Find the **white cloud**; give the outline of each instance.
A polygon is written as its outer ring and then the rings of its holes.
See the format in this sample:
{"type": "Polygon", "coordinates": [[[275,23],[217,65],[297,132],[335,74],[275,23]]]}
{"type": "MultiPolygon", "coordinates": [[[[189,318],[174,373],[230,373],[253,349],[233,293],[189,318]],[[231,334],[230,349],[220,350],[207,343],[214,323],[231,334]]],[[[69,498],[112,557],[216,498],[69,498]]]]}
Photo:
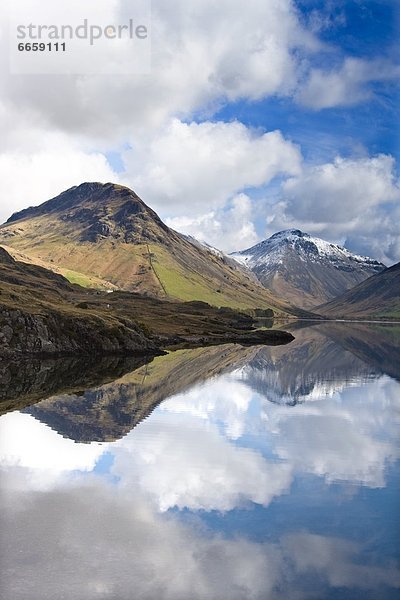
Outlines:
{"type": "Polygon", "coordinates": [[[161,515],[152,511],[143,496],[133,489],[128,495],[115,490],[105,481],[93,480],[83,484],[78,479],[73,486],[59,487],[46,494],[20,490],[11,496],[0,512],[2,536],[1,556],[3,572],[1,597],[5,600],[36,600],[65,596],[73,600],[100,598],[126,600],[131,599],[133,589],[138,600],[158,599],[163,600],[197,600],[227,598],[231,600],[277,600],[283,596],[289,600],[305,600],[310,598],[310,578],[312,583],[312,595],[325,598],[329,588],[374,591],[379,594],[383,586],[400,587],[396,565],[387,561],[383,567],[378,553],[368,553],[369,564],[360,564],[359,558],[365,550],[362,544],[341,538],[317,535],[307,531],[289,533],[274,543],[269,541],[257,542],[237,536],[231,540],[217,532],[203,529],[199,521],[181,521],[174,515],[161,515]]]}
{"type": "MultiPolygon", "coordinates": [[[[15,210],[41,202],[69,187],[88,180],[119,180],[104,157],[105,150],[132,146],[135,150],[126,155],[127,167],[125,182],[137,188],[146,201],[164,209],[165,215],[174,216],[185,214],[182,204],[190,209],[187,216],[198,215],[221,206],[245,185],[254,185],[277,172],[293,172],[296,154],[277,132],[259,135],[238,124],[222,124],[186,125],[173,117],[190,118],[194,111],[213,111],[219,102],[246,97],[259,98],[265,95],[289,93],[296,76],[298,59],[292,49],[302,47],[307,52],[318,46],[313,37],[305,32],[299,22],[291,0],[270,0],[267,4],[251,0],[244,14],[240,0],[223,0],[217,4],[211,0],[173,0],[166,5],[160,0],[153,1],[153,67],[150,76],[121,76],[113,78],[97,76],[10,76],[7,58],[7,8],[4,3],[0,9],[1,37],[0,70],[3,84],[0,97],[1,152],[0,177],[5,187],[0,189],[2,200],[0,220],[7,218],[15,210]]],[[[131,17],[131,4],[123,0],[116,0],[113,5],[116,21],[131,17]]]]}
{"type": "Polygon", "coordinates": [[[268,226],[267,233],[271,234],[280,229],[295,227],[320,235],[331,241],[345,242],[348,238],[348,247],[354,251],[367,254],[384,261],[400,260],[399,247],[399,235],[396,216],[400,209],[400,188],[395,169],[396,165],[392,156],[380,154],[374,157],[351,159],[337,158],[334,162],[313,166],[305,166],[301,174],[284,182],[280,200],[268,208],[268,226]]]}
{"type": "MultiPolygon", "coordinates": [[[[190,116],[195,110],[204,110],[226,99],[235,100],[244,97],[255,99],[277,94],[289,94],[295,85],[300,67],[299,53],[317,50],[320,44],[300,24],[293,2],[289,0],[248,1],[244,12],[241,0],[220,0],[217,4],[211,0],[170,0],[167,5],[161,0],[154,0],[152,4],[152,71],[149,76],[117,77],[110,82],[110,77],[93,76],[81,77],[21,77],[8,75],[7,53],[3,47],[1,69],[6,85],[7,93],[3,92],[8,107],[16,106],[22,120],[28,125],[28,112],[43,120],[47,128],[68,131],[110,141],[122,137],[125,142],[128,127],[135,131],[156,128],[172,116],[190,116]]],[[[131,2],[127,0],[116,0],[113,5],[116,23],[129,18],[132,12],[131,2]]],[[[5,6],[0,16],[5,30],[7,23],[7,14],[5,6]]],[[[95,17],[88,7],[84,17],[95,17]]],[[[120,60],[127,60],[122,46],[120,60]]],[[[2,45],[7,45],[7,36],[3,35],[2,45]]]]}
{"type": "Polygon", "coordinates": [[[241,246],[249,247],[256,243],[258,239],[253,218],[252,203],[250,198],[245,194],[241,193],[233,198],[228,204],[226,208],[218,211],[213,211],[196,217],[185,216],[166,219],[167,225],[187,235],[190,235],[201,241],[205,241],[210,244],[226,252],[230,252],[237,249],[238,239],[240,242],[241,246]]]}
{"type": "Polygon", "coordinates": [[[29,415],[15,412],[3,416],[0,420],[0,466],[8,468],[12,467],[25,468],[31,486],[35,488],[44,488],[53,487],[56,481],[75,470],[92,471],[97,461],[106,449],[106,445],[94,444],[77,444],[72,440],[64,438],[29,415]]]}
{"type": "Polygon", "coordinates": [[[118,181],[118,176],[109,165],[104,155],[99,152],[92,152],[79,148],[78,144],[72,142],[66,135],[48,135],[42,141],[40,149],[35,143],[24,145],[17,149],[0,154],[0,222],[4,221],[14,212],[28,206],[37,205],[55,196],[65,190],[84,181],[118,181]]]}
{"type": "Polygon", "coordinates": [[[250,129],[238,122],[227,123],[223,122],[184,123],[174,118],[165,129],[156,136],[147,140],[143,139],[141,145],[125,153],[124,158],[127,172],[125,178],[152,206],[169,214],[192,215],[203,215],[205,210],[210,211],[224,206],[228,199],[246,187],[256,187],[267,183],[278,175],[285,174],[295,175],[300,171],[301,155],[297,146],[284,139],[279,131],[261,133],[250,129]]]}
{"type": "Polygon", "coordinates": [[[1,510],[2,533],[1,560],[3,569],[2,588],[2,600],[41,600],[45,598],[67,597],[72,600],[95,600],[99,598],[125,600],[131,600],[133,589],[136,600],[178,600],[228,597],[232,600],[241,600],[245,597],[255,600],[264,600],[269,597],[280,574],[279,553],[272,545],[257,544],[241,539],[225,539],[219,535],[202,533],[199,528],[180,523],[178,518],[158,514],[151,510],[147,501],[137,490],[129,490],[129,494],[118,492],[105,481],[93,480],[83,483],[77,480],[73,486],[56,488],[53,492],[38,494],[31,490],[29,495],[19,490],[1,510]]]}
{"type": "Polygon", "coordinates": [[[332,588],[353,588],[368,590],[381,590],[384,585],[396,588],[400,587],[400,577],[395,564],[387,564],[383,567],[373,564],[359,564],[358,556],[363,550],[361,544],[343,539],[312,534],[304,532],[289,535],[284,538],[283,545],[288,555],[293,562],[295,570],[299,574],[309,574],[317,572],[319,577],[325,579],[332,588]]]}
{"type": "MultiPolygon", "coordinates": [[[[266,399],[274,396],[274,385],[285,386],[285,381],[278,384],[276,368],[265,366],[264,395],[249,387],[246,391],[246,367],[193,388],[187,393],[171,398],[160,407],[170,418],[163,418],[163,422],[177,422],[182,430],[190,428],[192,432],[184,443],[187,450],[168,450],[168,438],[173,436],[173,427],[167,427],[163,432],[166,441],[151,451],[150,472],[153,468],[159,473],[164,473],[170,483],[160,484],[160,489],[175,489],[174,472],[181,467],[183,491],[182,498],[191,498],[184,464],[190,447],[191,460],[200,473],[194,476],[195,500],[188,501],[194,506],[207,501],[202,498],[203,491],[197,486],[202,479],[213,503],[218,494],[212,469],[202,477],[208,470],[202,466],[203,454],[197,454],[197,448],[203,447],[204,459],[211,465],[226,464],[227,492],[221,492],[220,508],[227,502],[237,502],[243,485],[247,485],[249,498],[262,504],[261,498],[255,500],[251,484],[247,483],[247,477],[230,478],[231,466],[239,475],[251,457],[243,455],[229,458],[231,450],[227,445],[223,451],[215,442],[213,429],[205,430],[207,423],[219,427],[227,438],[235,439],[255,433],[265,441],[270,451],[281,460],[275,466],[288,468],[285,477],[290,473],[307,473],[324,478],[327,483],[338,481],[356,482],[372,488],[385,487],[387,465],[398,459],[397,434],[399,422],[396,417],[399,403],[397,382],[386,376],[372,380],[362,377],[358,382],[346,370],[341,381],[339,374],[328,395],[326,386],[316,380],[311,400],[294,406],[288,406],[271,402],[266,399]],[[173,465],[163,464],[164,456],[169,456],[173,465]],[[254,405],[260,407],[255,412],[254,405]],[[380,435],[385,431],[385,439],[380,435]]],[[[265,461],[263,467],[254,455],[248,470],[255,476],[254,468],[258,463],[264,474],[260,479],[259,493],[268,498],[261,482],[275,494],[285,492],[284,480],[276,477],[269,461],[265,461]]],[[[270,364],[279,361],[280,352],[278,347],[272,354],[270,364]]],[[[152,474],[150,483],[153,496],[158,484],[152,474]]],[[[157,438],[147,432],[147,440],[157,438]]]]}
{"type": "MultiPolygon", "coordinates": [[[[294,98],[316,109],[356,103],[368,97],[371,82],[391,80],[399,72],[388,61],[347,58],[339,68],[328,71],[310,69],[312,53],[324,48],[313,33],[304,29],[292,0],[249,1],[244,12],[241,0],[172,0],[167,3],[155,0],[153,4],[153,68],[150,76],[121,76],[113,78],[97,76],[10,76],[7,58],[6,5],[0,7],[0,20],[3,26],[1,41],[0,68],[3,84],[0,97],[0,123],[2,132],[0,165],[1,221],[20,208],[39,203],[69,187],[88,180],[123,180],[166,217],[170,217],[172,225],[228,250],[251,245],[257,240],[254,217],[244,196],[235,197],[251,188],[264,186],[277,176],[297,175],[301,166],[301,152],[277,131],[266,133],[253,131],[239,123],[205,122],[198,124],[191,119],[208,119],[223,103],[280,96],[294,98]],[[131,147],[123,153],[127,170],[123,175],[115,173],[105,158],[106,150],[131,147]]],[[[334,241],[348,241],[354,251],[365,247],[365,252],[390,262],[400,258],[400,243],[394,225],[396,213],[384,206],[385,200],[370,203],[362,215],[347,216],[364,189],[366,198],[382,196],[375,184],[383,175],[377,174],[372,159],[365,159],[365,169],[356,161],[344,161],[348,168],[332,165],[332,176],[337,182],[322,181],[322,170],[329,165],[307,169],[284,189],[293,196],[279,204],[268,198],[258,212],[268,211],[270,220],[269,234],[287,226],[300,226],[334,241]],[[297,196],[305,194],[321,191],[319,201],[292,203],[297,196]],[[339,220],[340,210],[334,211],[343,177],[343,221],[339,220]],[[328,204],[329,222],[333,214],[333,225],[329,228],[320,215],[328,204]],[[361,191],[353,202],[357,186],[361,191]],[[315,222],[313,209],[320,220],[315,222]],[[353,165],[355,172],[350,182],[353,165]]],[[[115,0],[113,7],[116,21],[130,16],[131,3],[127,0],[115,0]]]]}
{"type": "Polygon", "coordinates": [[[264,404],[263,408],[266,428],[274,434],[274,448],[277,455],[292,465],[294,469],[324,477],[327,482],[342,481],[357,482],[373,488],[385,486],[386,465],[397,460],[399,453],[396,443],[398,420],[393,417],[398,411],[397,383],[386,376],[363,385],[346,388],[329,400],[324,399],[288,408],[284,406],[264,404]],[[380,439],[381,430],[385,431],[385,440],[380,439]]]}
{"type": "Polygon", "coordinates": [[[166,401],[161,405],[160,410],[174,413],[187,414],[207,421],[210,419],[214,422],[223,422],[225,435],[230,439],[236,440],[242,436],[246,429],[246,417],[253,394],[247,386],[239,384],[235,373],[233,373],[196,387],[192,389],[190,395],[186,393],[176,395],[166,401]]]}
{"type": "Polygon", "coordinates": [[[290,179],[283,184],[283,190],[289,205],[289,209],[293,217],[321,223],[325,222],[347,224],[350,228],[353,221],[358,222],[362,220],[366,210],[384,203],[400,200],[400,190],[395,175],[395,162],[392,156],[380,155],[372,158],[349,159],[337,158],[334,162],[306,168],[300,176],[290,179]]]}
{"type": "Polygon", "coordinates": [[[354,58],[346,58],[340,68],[329,71],[324,71],[320,69],[312,69],[306,82],[299,90],[296,95],[297,100],[304,105],[317,110],[341,106],[352,106],[369,99],[373,94],[373,90],[369,84],[372,82],[393,81],[397,80],[400,74],[400,67],[384,60],[376,60],[370,61],[354,58]]]}
{"type": "Polygon", "coordinates": [[[234,446],[221,436],[217,429],[196,419],[186,416],[181,423],[179,418],[164,419],[160,423],[155,419],[140,425],[118,445],[112,472],[121,478],[121,485],[134,489],[138,488],[152,500],[160,511],[165,511],[174,507],[181,509],[227,511],[246,504],[250,501],[267,506],[273,498],[287,490],[291,481],[291,470],[289,466],[265,460],[259,453],[250,449],[234,446]]]}

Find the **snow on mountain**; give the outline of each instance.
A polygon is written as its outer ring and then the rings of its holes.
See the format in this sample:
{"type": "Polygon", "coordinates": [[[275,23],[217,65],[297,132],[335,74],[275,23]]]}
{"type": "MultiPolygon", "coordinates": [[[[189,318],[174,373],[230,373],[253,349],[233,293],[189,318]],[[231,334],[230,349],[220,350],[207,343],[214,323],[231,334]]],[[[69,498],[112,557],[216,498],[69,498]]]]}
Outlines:
{"type": "Polygon", "coordinates": [[[209,244],[205,241],[201,239],[198,239],[190,235],[182,234],[181,233],[182,236],[196,246],[199,247],[207,249],[208,251],[217,256],[227,258],[229,259],[229,255],[226,254],[222,251],[209,244]]]}
{"type": "Polygon", "coordinates": [[[268,239],[263,241],[249,249],[229,254],[236,260],[251,269],[258,265],[272,265],[282,264],[289,247],[297,252],[300,258],[306,258],[314,262],[318,262],[322,260],[329,260],[334,263],[346,260],[352,261],[356,264],[368,265],[378,267],[378,271],[386,266],[371,258],[354,254],[343,247],[326,241],[295,229],[291,229],[276,233],[268,239]]]}
{"type": "Polygon", "coordinates": [[[229,254],[237,261],[251,270],[265,287],[279,293],[294,304],[307,308],[314,307],[339,295],[371,276],[383,270],[386,266],[371,258],[357,255],[342,247],[295,229],[279,232],[249,249],[229,254]]]}

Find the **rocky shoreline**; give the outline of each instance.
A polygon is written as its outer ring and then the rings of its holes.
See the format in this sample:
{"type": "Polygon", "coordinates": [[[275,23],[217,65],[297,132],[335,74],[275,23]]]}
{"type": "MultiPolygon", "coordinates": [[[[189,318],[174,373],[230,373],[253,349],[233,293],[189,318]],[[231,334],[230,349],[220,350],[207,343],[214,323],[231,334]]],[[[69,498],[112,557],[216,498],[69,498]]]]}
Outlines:
{"type": "Polygon", "coordinates": [[[164,353],[165,349],[184,348],[234,343],[243,345],[286,344],[294,339],[291,333],[277,330],[253,330],[231,331],[228,326],[226,332],[202,332],[201,336],[194,331],[187,334],[174,335],[146,332],[134,322],[124,325],[110,327],[98,317],[71,319],[66,318],[59,314],[36,315],[23,312],[19,309],[6,309],[4,307],[0,309],[0,358],[16,358],[31,357],[44,358],[49,357],[106,356],[159,355],[164,353]]]}

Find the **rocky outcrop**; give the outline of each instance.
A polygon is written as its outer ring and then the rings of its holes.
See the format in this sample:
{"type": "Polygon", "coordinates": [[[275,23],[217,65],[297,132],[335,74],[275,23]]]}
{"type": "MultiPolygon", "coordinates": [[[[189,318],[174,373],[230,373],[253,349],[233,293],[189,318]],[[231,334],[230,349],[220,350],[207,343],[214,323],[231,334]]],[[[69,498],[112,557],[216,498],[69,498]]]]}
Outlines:
{"type": "Polygon", "coordinates": [[[50,356],[72,356],[77,355],[110,354],[159,353],[156,344],[148,338],[140,328],[133,323],[129,327],[118,324],[112,327],[99,317],[72,318],[61,313],[37,314],[30,314],[18,309],[13,309],[0,306],[0,356],[7,357],[13,357],[25,355],[50,356]]]}

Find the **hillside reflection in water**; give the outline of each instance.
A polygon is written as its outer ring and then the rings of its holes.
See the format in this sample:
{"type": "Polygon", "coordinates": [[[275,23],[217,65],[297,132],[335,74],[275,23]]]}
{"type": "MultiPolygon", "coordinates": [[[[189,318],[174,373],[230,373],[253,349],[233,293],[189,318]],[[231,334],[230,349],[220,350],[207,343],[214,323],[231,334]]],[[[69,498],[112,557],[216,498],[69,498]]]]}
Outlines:
{"type": "Polygon", "coordinates": [[[21,398],[22,411],[9,412],[0,418],[2,599],[7,600],[77,599],[144,600],[230,599],[283,600],[398,598],[400,578],[396,565],[399,555],[399,435],[400,375],[399,341],[397,328],[320,324],[307,327],[292,326],[296,340],[287,346],[242,348],[234,345],[174,352],[128,372],[118,364],[118,379],[93,388],[47,398],[43,385],[43,400],[30,406],[21,398]]]}

